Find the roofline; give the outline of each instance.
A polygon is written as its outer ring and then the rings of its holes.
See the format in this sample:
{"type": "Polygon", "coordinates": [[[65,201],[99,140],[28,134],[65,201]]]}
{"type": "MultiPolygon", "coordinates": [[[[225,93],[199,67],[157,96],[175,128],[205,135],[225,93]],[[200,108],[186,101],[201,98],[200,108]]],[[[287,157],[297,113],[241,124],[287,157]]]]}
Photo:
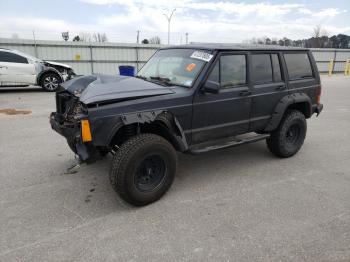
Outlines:
{"type": "Polygon", "coordinates": [[[194,49],[209,50],[214,51],[218,50],[225,51],[225,50],[230,51],[246,51],[244,50],[251,51],[306,51],[310,50],[309,48],[297,47],[282,46],[274,45],[251,45],[229,44],[196,44],[190,43],[192,44],[182,45],[178,45],[168,46],[161,48],[161,50],[172,49],[194,49]]]}

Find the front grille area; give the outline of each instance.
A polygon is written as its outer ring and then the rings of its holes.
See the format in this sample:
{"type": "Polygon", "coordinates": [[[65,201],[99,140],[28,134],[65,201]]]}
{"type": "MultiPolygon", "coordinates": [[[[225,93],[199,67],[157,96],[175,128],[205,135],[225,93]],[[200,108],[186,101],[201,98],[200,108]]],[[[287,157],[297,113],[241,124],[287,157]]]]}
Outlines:
{"type": "Polygon", "coordinates": [[[60,92],[56,93],[56,111],[58,114],[62,114],[66,113],[67,108],[67,104],[72,98],[72,97],[69,93],[65,92],[60,92]]]}
{"type": "Polygon", "coordinates": [[[87,108],[85,108],[83,104],[80,103],[78,98],[66,91],[56,92],[56,114],[57,116],[60,120],[60,124],[64,123],[69,124],[76,123],[78,118],[79,119],[80,119],[82,115],[87,115],[87,108]]]}

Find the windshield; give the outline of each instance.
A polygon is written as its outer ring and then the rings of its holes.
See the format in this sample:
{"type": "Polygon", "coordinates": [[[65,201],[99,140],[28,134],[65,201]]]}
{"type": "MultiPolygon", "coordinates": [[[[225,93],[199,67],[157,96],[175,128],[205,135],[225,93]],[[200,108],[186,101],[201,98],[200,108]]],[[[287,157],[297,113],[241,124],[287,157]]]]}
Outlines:
{"type": "Polygon", "coordinates": [[[194,81],[206,62],[208,62],[212,58],[211,51],[207,51],[188,49],[166,49],[157,51],[152,57],[137,74],[137,77],[150,81],[154,81],[172,85],[177,85],[187,87],[191,87],[194,81]]]}

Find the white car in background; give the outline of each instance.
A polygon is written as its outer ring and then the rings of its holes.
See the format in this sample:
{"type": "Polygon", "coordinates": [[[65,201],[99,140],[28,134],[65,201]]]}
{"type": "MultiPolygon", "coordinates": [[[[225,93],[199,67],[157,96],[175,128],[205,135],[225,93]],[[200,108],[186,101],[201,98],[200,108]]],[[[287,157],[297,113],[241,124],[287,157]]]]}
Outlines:
{"type": "Polygon", "coordinates": [[[56,91],[58,88],[60,83],[70,79],[76,75],[73,69],[68,65],[50,61],[44,61],[30,55],[15,50],[0,48],[0,87],[20,85],[39,85],[46,91],[56,91]]]}

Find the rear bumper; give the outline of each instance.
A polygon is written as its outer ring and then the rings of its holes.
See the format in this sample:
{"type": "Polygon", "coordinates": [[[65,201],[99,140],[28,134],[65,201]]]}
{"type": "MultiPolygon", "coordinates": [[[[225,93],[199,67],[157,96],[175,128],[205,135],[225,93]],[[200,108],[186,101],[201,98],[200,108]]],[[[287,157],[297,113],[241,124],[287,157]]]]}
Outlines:
{"type": "Polygon", "coordinates": [[[323,104],[319,103],[319,104],[313,106],[313,112],[317,114],[317,116],[320,114],[323,109],[323,104]]]}

